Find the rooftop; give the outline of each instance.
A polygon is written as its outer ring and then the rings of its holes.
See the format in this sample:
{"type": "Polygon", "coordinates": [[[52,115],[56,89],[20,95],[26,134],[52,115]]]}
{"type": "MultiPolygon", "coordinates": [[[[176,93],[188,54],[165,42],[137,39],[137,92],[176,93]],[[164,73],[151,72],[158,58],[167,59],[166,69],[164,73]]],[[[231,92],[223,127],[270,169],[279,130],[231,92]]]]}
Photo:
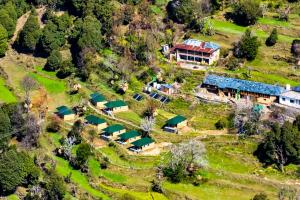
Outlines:
{"type": "Polygon", "coordinates": [[[115,100],[117,101],[111,101],[105,104],[106,108],[115,108],[120,107],[127,106],[127,105],[124,101],[120,100],[115,100]]]}
{"type": "Polygon", "coordinates": [[[128,140],[129,139],[134,138],[141,135],[141,134],[134,130],[131,131],[129,131],[124,133],[120,135],[119,134],[119,138],[124,141],[124,140],[128,140]]]}
{"type": "Polygon", "coordinates": [[[206,42],[193,39],[190,39],[186,40],[182,43],[181,44],[177,44],[173,47],[171,51],[177,49],[183,49],[187,50],[203,52],[208,53],[212,53],[217,50],[221,48],[220,47],[218,44],[211,42],[206,42]]]}
{"type": "Polygon", "coordinates": [[[89,115],[86,117],[85,118],[89,124],[97,125],[105,123],[106,121],[103,119],[93,115],[89,115]]]}
{"type": "Polygon", "coordinates": [[[285,97],[293,99],[300,99],[300,93],[296,91],[288,91],[283,93],[280,95],[283,97],[285,97]]]}
{"type": "Polygon", "coordinates": [[[142,147],[150,144],[156,142],[151,138],[147,137],[143,137],[145,138],[142,138],[136,141],[132,142],[132,144],[136,147],[142,147]]]}
{"type": "Polygon", "coordinates": [[[63,116],[67,115],[74,114],[74,111],[69,108],[66,106],[61,106],[56,108],[58,112],[59,115],[63,116]]]}
{"type": "Polygon", "coordinates": [[[105,101],[105,97],[101,94],[98,93],[94,93],[90,95],[92,101],[96,103],[99,102],[104,102],[105,101]]]}
{"type": "Polygon", "coordinates": [[[113,134],[114,133],[125,129],[122,125],[116,124],[117,125],[112,125],[102,130],[106,133],[109,134],[113,134]]]}
{"type": "Polygon", "coordinates": [[[166,122],[168,124],[166,125],[170,125],[173,126],[178,124],[188,119],[186,119],[186,118],[180,115],[177,115],[177,116],[170,119],[166,122]]]}
{"type": "Polygon", "coordinates": [[[208,75],[203,82],[204,84],[216,86],[219,88],[224,89],[226,88],[230,89],[234,89],[239,91],[243,91],[255,93],[264,94],[272,96],[278,96],[286,90],[284,88],[279,86],[262,83],[239,79],[232,78],[214,75],[208,75]]]}

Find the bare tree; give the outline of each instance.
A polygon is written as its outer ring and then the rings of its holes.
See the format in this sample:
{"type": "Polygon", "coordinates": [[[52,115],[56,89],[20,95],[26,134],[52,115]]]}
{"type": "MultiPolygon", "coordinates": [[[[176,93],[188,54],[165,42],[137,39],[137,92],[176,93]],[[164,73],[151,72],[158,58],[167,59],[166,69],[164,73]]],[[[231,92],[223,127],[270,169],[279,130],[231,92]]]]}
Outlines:
{"type": "Polygon", "coordinates": [[[23,135],[24,133],[24,137],[22,140],[23,145],[28,148],[33,148],[31,147],[37,146],[39,136],[41,132],[41,128],[37,118],[33,115],[31,114],[26,117],[24,126],[24,130],[23,135]]]}
{"type": "Polygon", "coordinates": [[[38,85],[36,81],[31,77],[30,76],[26,76],[22,79],[21,84],[21,85],[25,92],[25,105],[28,110],[29,108],[31,103],[30,94],[31,91],[36,89],[38,85]]]}
{"type": "Polygon", "coordinates": [[[145,118],[141,120],[141,124],[140,126],[142,130],[143,130],[145,134],[144,133],[145,138],[146,136],[150,136],[150,134],[153,129],[155,125],[155,118],[153,117],[147,117],[149,116],[145,117],[145,118]]]}
{"type": "MultiPolygon", "coordinates": [[[[197,169],[201,167],[205,167],[207,165],[207,161],[205,157],[206,150],[204,144],[197,140],[193,139],[189,141],[177,144],[172,146],[170,152],[170,157],[167,158],[167,165],[162,168],[167,169],[172,171],[171,176],[177,176],[178,174],[182,174],[185,176],[189,174],[194,174],[194,173],[197,169]]],[[[168,177],[172,179],[174,177],[168,177]]]]}

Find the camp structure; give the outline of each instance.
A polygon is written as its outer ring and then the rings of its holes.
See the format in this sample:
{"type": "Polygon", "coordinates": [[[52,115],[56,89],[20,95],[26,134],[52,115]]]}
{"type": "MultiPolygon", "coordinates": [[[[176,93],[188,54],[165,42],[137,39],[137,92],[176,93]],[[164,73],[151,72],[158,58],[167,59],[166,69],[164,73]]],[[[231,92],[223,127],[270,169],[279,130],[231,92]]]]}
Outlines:
{"type": "Polygon", "coordinates": [[[266,105],[270,105],[274,102],[279,102],[279,97],[285,90],[285,88],[275,85],[268,84],[257,82],[239,79],[221,76],[211,74],[206,76],[201,86],[202,88],[206,88],[207,92],[213,93],[221,97],[226,97],[229,99],[243,99],[257,103],[266,105]]]}
{"type": "Polygon", "coordinates": [[[183,128],[187,126],[187,119],[184,117],[180,115],[178,115],[168,120],[167,121],[164,127],[164,130],[168,132],[172,132],[177,133],[179,128],[180,129],[183,128]]]}
{"type": "Polygon", "coordinates": [[[103,110],[108,111],[109,111],[113,113],[121,112],[126,111],[129,109],[127,104],[125,104],[127,103],[121,100],[114,100],[116,101],[111,101],[105,104],[105,109],[103,110]]]}
{"type": "Polygon", "coordinates": [[[112,140],[117,139],[117,136],[121,134],[126,132],[126,130],[124,126],[117,124],[113,125],[107,127],[102,130],[101,138],[102,138],[106,140],[112,140]]]}
{"type": "Polygon", "coordinates": [[[103,109],[104,108],[106,103],[107,103],[107,101],[104,96],[98,93],[94,93],[90,95],[91,99],[90,100],[93,105],[100,109],[103,109]]]}
{"type": "Polygon", "coordinates": [[[155,142],[152,138],[148,137],[143,137],[145,138],[142,138],[131,143],[133,146],[128,149],[132,151],[139,153],[137,152],[139,152],[150,149],[154,147],[155,142]]]}
{"type": "Polygon", "coordinates": [[[134,130],[133,130],[126,132],[118,136],[119,137],[118,142],[121,144],[125,144],[133,142],[141,138],[141,134],[138,132],[134,130]]]}
{"type": "Polygon", "coordinates": [[[92,126],[96,127],[98,131],[99,131],[107,127],[107,122],[103,119],[93,115],[89,115],[85,117],[85,123],[92,126]]]}
{"type": "Polygon", "coordinates": [[[75,115],[74,111],[66,106],[59,106],[61,107],[57,107],[56,110],[57,110],[56,114],[61,118],[66,121],[74,120],[75,119],[75,115]]]}

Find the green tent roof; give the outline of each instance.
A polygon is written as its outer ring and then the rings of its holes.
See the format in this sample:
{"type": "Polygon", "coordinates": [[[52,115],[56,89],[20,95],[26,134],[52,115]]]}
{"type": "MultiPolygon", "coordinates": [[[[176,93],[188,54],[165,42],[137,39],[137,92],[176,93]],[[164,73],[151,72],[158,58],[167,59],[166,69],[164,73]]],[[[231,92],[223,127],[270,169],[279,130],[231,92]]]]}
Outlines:
{"type": "Polygon", "coordinates": [[[127,105],[124,101],[120,100],[115,100],[117,101],[111,101],[105,104],[106,108],[115,108],[120,107],[127,106],[127,105]]]}
{"type": "Polygon", "coordinates": [[[133,131],[129,131],[120,135],[119,136],[121,140],[127,140],[135,137],[140,136],[140,132],[139,134],[137,131],[131,130],[133,131]]]}
{"type": "Polygon", "coordinates": [[[136,141],[132,142],[132,144],[136,147],[142,147],[150,144],[154,142],[156,142],[151,138],[147,137],[143,137],[145,138],[142,138],[136,141]]]}
{"type": "Polygon", "coordinates": [[[85,118],[89,124],[97,125],[105,123],[106,121],[103,119],[93,115],[90,115],[86,117],[85,118]]]}
{"type": "Polygon", "coordinates": [[[103,130],[105,133],[110,135],[114,133],[125,129],[122,125],[116,124],[117,125],[112,125],[108,127],[107,127],[104,129],[103,130]]]}
{"type": "Polygon", "coordinates": [[[178,124],[186,120],[186,118],[180,115],[175,116],[177,117],[172,118],[167,121],[167,125],[172,125],[173,126],[178,124]]]}
{"type": "Polygon", "coordinates": [[[90,95],[91,99],[91,101],[95,103],[100,102],[104,102],[105,101],[105,97],[101,94],[98,93],[94,93],[90,95]]]}
{"type": "Polygon", "coordinates": [[[66,106],[59,106],[61,107],[57,107],[58,114],[61,116],[70,115],[71,114],[75,114],[73,113],[75,112],[66,106]]]}

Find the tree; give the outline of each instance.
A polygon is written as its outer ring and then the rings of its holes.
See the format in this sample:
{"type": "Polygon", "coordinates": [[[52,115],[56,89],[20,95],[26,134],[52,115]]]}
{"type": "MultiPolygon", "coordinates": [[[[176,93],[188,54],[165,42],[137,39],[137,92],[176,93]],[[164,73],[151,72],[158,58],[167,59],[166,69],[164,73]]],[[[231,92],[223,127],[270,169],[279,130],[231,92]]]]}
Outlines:
{"type": "Polygon", "coordinates": [[[55,71],[60,68],[60,67],[62,63],[62,57],[61,53],[57,50],[53,50],[50,54],[51,55],[47,58],[47,62],[44,68],[45,70],[50,71],[55,71]]]}
{"type": "Polygon", "coordinates": [[[49,21],[44,28],[37,45],[38,49],[38,50],[42,55],[47,56],[54,50],[58,50],[60,47],[64,45],[66,41],[65,33],[64,31],[60,31],[59,32],[58,27],[54,22],[50,21],[49,21]]]}
{"type": "Polygon", "coordinates": [[[127,25],[132,21],[134,13],[134,7],[130,5],[126,5],[124,8],[123,15],[123,25],[127,25]]]}
{"type": "Polygon", "coordinates": [[[299,59],[300,57],[300,40],[296,39],[294,40],[293,41],[291,47],[291,52],[293,56],[297,59],[299,59]]]}
{"type": "Polygon", "coordinates": [[[178,23],[189,24],[191,23],[193,19],[198,19],[202,17],[206,14],[211,12],[211,6],[210,1],[206,1],[204,0],[200,1],[192,0],[173,0],[169,2],[167,6],[167,10],[169,18],[178,23]]]}
{"type": "Polygon", "coordinates": [[[166,176],[173,182],[179,182],[188,175],[193,175],[197,168],[202,167],[206,165],[206,161],[204,156],[206,151],[205,148],[204,144],[196,140],[189,140],[191,141],[181,143],[177,145],[173,145],[171,148],[170,152],[170,156],[167,162],[166,166],[163,167],[163,171],[165,176],[166,176]]]}
{"type": "Polygon", "coordinates": [[[151,132],[153,129],[155,125],[155,119],[154,117],[150,117],[146,116],[143,120],[142,118],[141,124],[140,126],[142,130],[143,130],[145,134],[142,136],[146,137],[149,137],[151,132]]]}
{"type": "Polygon", "coordinates": [[[101,3],[95,3],[95,8],[94,13],[97,18],[100,22],[102,26],[101,27],[102,34],[110,35],[112,31],[113,21],[113,14],[114,8],[111,2],[112,1],[102,0],[99,2],[101,3]]]}
{"type": "Polygon", "coordinates": [[[260,43],[258,40],[257,36],[253,36],[250,29],[247,29],[239,42],[234,44],[234,53],[235,57],[240,58],[245,58],[248,60],[254,60],[258,52],[258,49],[260,45],[260,43]]]}
{"type": "Polygon", "coordinates": [[[79,167],[82,167],[87,161],[90,155],[91,157],[92,153],[90,145],[85,143],[81,143],[83,144],[80,144],[76,152],[76,162],[79,167]]]}
{"type": "Polygon", "coordinates": [[[276,43],[278,39],[277,29],[275,28],[274,28],[271,33],[270,35],[266,40],[266,45],[269,46],[274,46],[276,43]]]}
{"type": "Polygon", "coordinates": [[[264,193],[258,193],[260,194],[256,194],[252,199],[253,200],[268,200],[267,195],[264,193]]]}
{"type": "Polygon", "coordinates": [[[64,198],[66,191],[66,186],[64,185],[64,181],[62,177],[60,177],[57,173],[53,172],[51,172],[47,178],[47,181],[45,186],[46,192],[46,199],[53,200],[61,200],[64,198]]]}
{"type": "Polygon", "coordinates": [[[8,36],[9,38],[12,37],[15,31],[16,23],[17,22],[13,20],[10,16],[8,12],[3,8],[1,9],[0,10],[0,25],[1,23],[3,27],[7,30],[8,36]]]}
{"type": "Polygon", "coordinates": [[[74,65],[71,60],[63,60],[61,64],[59,70],[56,75],[58,78],[63,79],[71,75],[73,71],[74,67],[74,65]]]}
{"type": "Polygon", "coordinates": [[[37,83],[34,79],[29,76],[26,76],[22,79],[21,84],[21,85],[23,89],[25,92],[25,104],[27,108],[28,110],[29,108],[31,103],[30,92],[35,89],[37,88],[37,83]]]}
{"type": "Polygon", "coordinates": [[[0,24],[0,57],[6,56],[5,55],[5,54],[8,48],[8,34],[6,29],[0,24]]]}
{"type": "Polygon", "coordinates": [[[239,1],[233,4],[232,3],[233,7],[232,17],[235,22],[236,23],[240,25],[247,26],[255,24],[258,19],[258,18],[262,16],[262,12],[261,8],[259,4],[259,1],[255,0],[241,0],[243,1],[239,1]]]}
{"type": "Polygon", "coordinates": [[[28,52],[34,52],[36,48],[37,43],[41,34],[40,28],[37,15],[31,14],[24,26],[18,37],[17,44],[19,48],[23,51],[28,52]]]}
{"type": "Polygon", "coordinates": [[[298,163],[300,160],[300,134],[297,127],[286,121],[281,128],[278,124],[273,124],[271,132],[267,133],[255,152],[255,154],[259,159],[259,160],[267,165],[274,164],[282,171],[284,171],[283,167],[291,163],[298,163]]]}
{"type": "Polygon", "coordinates": [[[1,154],[0,155],[0,193],[1,195],[5,195],[12,194],[18,186],[31,184],[35,182],[37,179],[39,174],[38,170],[35,166],[32,158],[24,152],[17,152],[17,150],[13,148],[1,154]]]}
{"type": "Polygon", "coordinates": [[[23,132],[22,143],[25,147],[29,148],[36,147],[41,130],[41,128],[37,119],[34,115],[30,114],[26,117],[25,122],[23,129],[24,129],[23,132]]]}
{"type": "Polygon", "coordinates": [[[10,133],[11,129],[11,124],[10,119],[7,113],[4,112],[2,108],[0,110],[0,154],[5,150],[6,150],[8,146],[8,142],[11,137],[10,133]]]}
{"type": "Polygon", "coordinates": [[[82,140],[81,133],[83,130],[83,126],[81,121],[79,120],[77,120],[73,125],[71,130],[68,134],[68,137],[73,137],[75,140],[75,144],[77,144],[81,143],[82,140]]]}

